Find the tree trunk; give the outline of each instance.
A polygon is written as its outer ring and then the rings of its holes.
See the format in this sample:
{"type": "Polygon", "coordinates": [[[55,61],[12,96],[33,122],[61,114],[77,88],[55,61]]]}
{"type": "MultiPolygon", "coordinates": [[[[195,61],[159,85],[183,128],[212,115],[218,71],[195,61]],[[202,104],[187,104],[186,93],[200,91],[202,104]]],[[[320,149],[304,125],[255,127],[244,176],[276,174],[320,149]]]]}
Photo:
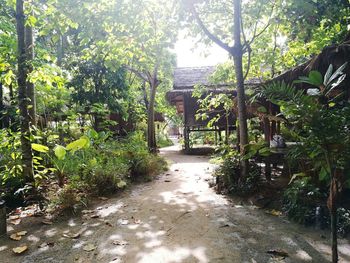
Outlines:
{"type": "Polygon", "coordinates": [[[331,221],[331,235],[332,255],[332,263],[337,263],[338,261],[337,239],[337,207],[338,187],[338,183],[337,176],[335,172],[331,171],[331,180],[329,197],[327,203],[328,208],[330,213],[331,221]]]}
{"type": "Polygon", "coordinates": [[[4,116],[5,118],[4,111],[3,95],[3,86],[1,82],[0,83],[0,129],[4,128],[4,116]]]}
{"type": "Polygon", "coordinates": [[[150,82],[150,97],[148,111],[148,129],[147,136],[148,148],[150,153],[156,153],[157,149],[155,137],[155,132],[154,113],[154,108],[156,92],[158,85],[158,80],[154,79],[154,80],[150,82]]]}
{"type": "MultiPolygon", "coordinates": [[[[243,52],[241,40],[241,0],[234,0],[234,47],[233,51],[234,51],[233,57],[235,69],[237,90],[238,114],[239,125],[240,147],[240,152],[242,157],[245,153],[245,147],[248,143],[248,135],[247,118],[245,98],[244,81],[243,67],[242,62],[243,52]]],[[[246,176],[248,173],[248,160],[241,161],[241,170],[242,176],[246,176]]]]}
{"type": "Polygon", "coordinates": [[[24,179],[28,182],[34,182],[34,178],[32,156],[32,151],[30,139],[30,118],[28,110],[28,98],[26,90],[27,69],[26,60],[25,37],[25,33],[23,4],[23,0],[16,0],[16,16],[17,26],[18,48],[18,95],[20,118],[21,143],[22,159],[23,170],[22,173],[24,179]]]}
{"type": "MultiPolygon", "coordinates": [[[[27,25],[25,28],[25,46],[26,50],[27,66],[27,74],[29,74],[33,71],[33,67],[32,62],[34,59],[35,54],[34,53],[34,44],[33,29],[31,26],[27,25]]],[[[30,100],[28,104],[29,104],[28,110],[30,118],[31,124],[35,126],[37,124],[36,115],[36,103],[35,92],[35,88],[34,84],[29,81],[27,81],[27,95],[29,99],[30,100]]]]}

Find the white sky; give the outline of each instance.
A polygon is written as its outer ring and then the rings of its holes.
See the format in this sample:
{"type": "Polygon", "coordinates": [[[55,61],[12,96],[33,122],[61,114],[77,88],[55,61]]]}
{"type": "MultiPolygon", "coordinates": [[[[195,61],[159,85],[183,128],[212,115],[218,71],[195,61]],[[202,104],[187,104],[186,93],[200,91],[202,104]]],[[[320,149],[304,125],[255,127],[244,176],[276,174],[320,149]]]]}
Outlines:
{"type": "Polygon", "coordinates": [[[190,37],[180,36],[180,38],[175,45],[175,52],[177,55],[177,67],[187,67],[208,66],[212,66],[221,63],[225,62],[228,58],[227,52],[221,48],[214,44],[212,46],[208,47],[204,45],[196,45],[196,40],[190,37]]]}

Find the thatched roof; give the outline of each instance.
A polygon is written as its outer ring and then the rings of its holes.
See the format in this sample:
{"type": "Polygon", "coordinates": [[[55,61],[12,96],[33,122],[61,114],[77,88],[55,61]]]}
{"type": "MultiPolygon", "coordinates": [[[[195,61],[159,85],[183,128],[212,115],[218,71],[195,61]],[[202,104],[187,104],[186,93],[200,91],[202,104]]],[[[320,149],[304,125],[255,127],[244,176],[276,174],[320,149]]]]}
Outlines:
{"type": "MultiPolygon", "coordinates": [[[[216,66],[207,66],[203,67],[188,67],[176,68],[174,72],[174,90],[180,90],[193,89],[197,85],[201,85],[205,86],[209,88],[213,88],[217,89],[224,88],[233,87],[235,83],[220,83],[216,84],[211,82],[210,78],[216,70],[216,66]]],[[[256,85],[261,82],[257,79],[253,79],[246,81],[245,85],[256,85]]]]}
{"type": "MultiPolygon", "coordinates": [[[[324,48],[321,53],[315,56],[311,59],[304,63],[292,69],[285,72],[269,81],[267,82],[276,81],[283,81],[287,83],[291,83],[296,80],[301,76],[307,76],[310,71],[315,70],[319,71],[323,75],[325,74],[330,64],[332,64],[334,69],[338,68],[346,62],[350,62],[350,38],[344,42],[340,44],[334,44],[324,48]]],[[[343,89],[350,89],[350,63],[345,70],[347,76],[339,87],[343,89]]],[[[298,84],[297,86],[301,88],[308,88],[308,85],[304,84],[298,84]]]]}
{"type": "Polygon", "coordinates": [[[210,82],[209,77],[215,72],[216,68],[216,67],[212,66],[208,66],[206,67],[190,67],[176,68],[174,72],[174,89],[190,89],[197,85],[211,86],[214,85],[210,82]]]}

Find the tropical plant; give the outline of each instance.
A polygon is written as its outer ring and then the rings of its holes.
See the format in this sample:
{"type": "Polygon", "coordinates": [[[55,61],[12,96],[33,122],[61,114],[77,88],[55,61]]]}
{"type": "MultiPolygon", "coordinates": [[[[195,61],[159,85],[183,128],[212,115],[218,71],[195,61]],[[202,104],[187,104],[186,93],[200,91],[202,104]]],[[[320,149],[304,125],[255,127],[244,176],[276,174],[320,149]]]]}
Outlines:
{"type": "Polygon", "coordinates": [[[327,203],[331,217],[333,262],[337,262],[338,258],[337,251],[337,204],[339,201],[339,193],[349,182],[350,147],[349,140],[350,107],[349,102],[338,99],[342,93],[340,90],[336,95],[332,94],[345,78],[343,71],[347,65],[345,63],[333,73],[333,67],[330,65],[324,77],[318,72],[312,70],[308,77],[303,77],[296,82],[306,83],[317,87],[317,93],[313,90],[308,90],[308,95],[290,85],[282,84],[273,84],[264,87],[261,94],[270,101],[280,106],[281,113],[289,124],[293,126],[293,131],[297,140],[302,144],[303,151],[307,153],[307,157],[313,165],[313,169],[319,173],[319,180],[328,182],[329,186],[329,195],[327,203]]]}

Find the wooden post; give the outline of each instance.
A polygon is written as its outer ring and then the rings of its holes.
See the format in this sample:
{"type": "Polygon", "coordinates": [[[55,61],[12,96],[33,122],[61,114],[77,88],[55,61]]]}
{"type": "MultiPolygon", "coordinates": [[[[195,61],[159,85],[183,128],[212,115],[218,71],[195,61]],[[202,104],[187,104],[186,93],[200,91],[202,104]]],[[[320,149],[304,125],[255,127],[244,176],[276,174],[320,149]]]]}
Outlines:
{"type": "MultiPolygon", "coordinates": [[[[268,144],[266,145],[270,145],[270,122],[268,118],[266,117],[263,118],[264,133],[265,141],[268,144]]],[[[271,164],[268,156],[266,157],[265,158],[265,176],[267,181],[271,181],[271,164]]]]}
{"type": "Polygon", "coordinates": [[[7,234],[7,230],[6,215],[6,211],[5,202],[4,200],[0,200],[0,236],[6,235],[7,234]]]}

